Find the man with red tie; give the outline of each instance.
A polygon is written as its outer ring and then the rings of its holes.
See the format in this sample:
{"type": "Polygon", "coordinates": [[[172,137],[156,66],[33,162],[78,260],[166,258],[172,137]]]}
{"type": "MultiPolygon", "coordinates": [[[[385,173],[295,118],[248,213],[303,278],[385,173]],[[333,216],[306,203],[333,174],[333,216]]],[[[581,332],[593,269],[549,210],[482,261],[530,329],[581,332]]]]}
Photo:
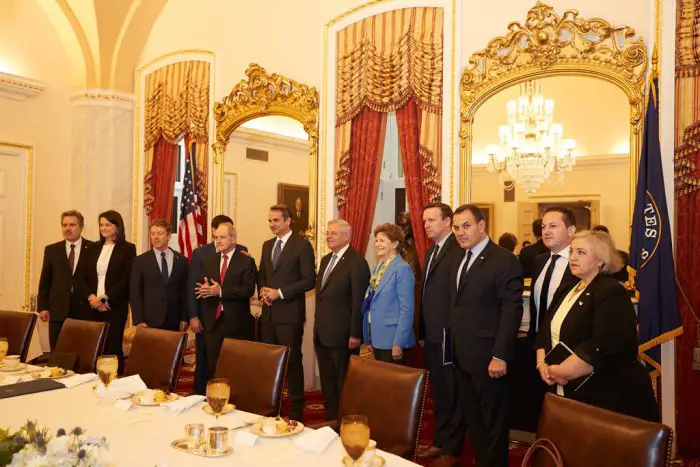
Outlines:
{"type": "Polygon", "coordinates": [[[223,223],[215,231],[214,238],[217,254],[208,256],[204,261],[201,279],[196,286],[196,297],[204,301],[204,307],[201,317],[209,376],[214,374],[223,339],[230,338],[252,340],[254,335],[254,319],[250,312],[250,297],[254,294],[257,272],[254,260],[249,256],[236,251],[237,232],[233,224],[223,223]]]}

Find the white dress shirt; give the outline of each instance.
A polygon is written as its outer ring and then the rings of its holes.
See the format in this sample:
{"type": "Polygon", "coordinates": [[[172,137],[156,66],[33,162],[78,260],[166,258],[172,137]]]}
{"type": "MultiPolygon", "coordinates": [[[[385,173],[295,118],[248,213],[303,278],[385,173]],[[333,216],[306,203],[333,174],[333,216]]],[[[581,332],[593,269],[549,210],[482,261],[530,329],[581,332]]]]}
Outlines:
{"type": "Polygon", "coordinates": [[[105,244],[103,245],[98,259],[96,268],[98,281],[97,292],[96,294],[98,297],[105,294],[105,281],[110,259],[114,249],[115,244],[114,243],[110,244],[105,244]]]}
{"type": "Polygon", "coordinates": [[[330,261],[333,259],[329,260],[329,263],[327,267],[327,271],[324,271],[324,276],[326,276],[330,274],[335,267],[337,267],[338,263],[348,249],[350,245],[349,244],[341,248],[337,253],[333,253],[336,257],[337,258],[335,264],[333,265],[333,269],[328,269],[329,266],[330,268],[330,261]]]}
{"type": "MultiPolygon", "coordinates": [[[[450,235],[448,231],[448,234],[444,236],[441,240],[437,242],[438,250],[438,256],[446,241],[449,237],[450,235]]],[[[427,275],[430,270],[433,260],[433,255],[431,255],[429,259],[429,261],[426,267],[426,281],[427,279],[427,275]]]]}
{"type": "MultiPolygon", "coordinates": [[[[539,307],[542,288],[546,272],[552,260],[552,255],[556,254],[560,255],[555,264],[549,286],[547,300],[547,308],[549,308],[555,293],[561,283],[567,267],[568,267],[570,253],[568,244],[565,248],[557,252],[550,252],[550,256],[548,259],[534,284],[533,290],[535,307],[539,307]]],[[[530,310],[530,324],[536,321],[532,318],[538,316],[538,313],[546,312],[546,310],[530,310]]]]}
{"type": "Polygon", "coordinates": [[[81,250],[82,240],[81,236],[77,241],[72,243],[67,240],[65,242],[66,254],[69,258],[71,249],[70,246],[71,244],[75,245],[74,252],[75,259],[73,268],[72,273],[74,274],[78,263],[81,250]]]}
{"type": "MultiPolygon", "coordinates": [[[[471,249],[472,253],[469,264],[467,266],[467,272],[471,267],[477,258],[481,253],[489,242],[490,240],[487,235],[485,238],[471,249]]],[[[460,281],[462,270],[468,254],[469,250],[465,250],[464,256],[460,264],[458,271],[456,284],[458,289],[460,281]]]]}
{"type": "Polygon", "coordinates": [[[154,248],[153,247],[153,251],[156,257],[158,266],[162,274],[161,259],[161,253],[165,253],[165,257],[168,270],[168,277],[170,277],[172,273],[174,261],[174,254],[172,250],[168,247],[166,247],[165,251],[162,252],[154,248]]]}

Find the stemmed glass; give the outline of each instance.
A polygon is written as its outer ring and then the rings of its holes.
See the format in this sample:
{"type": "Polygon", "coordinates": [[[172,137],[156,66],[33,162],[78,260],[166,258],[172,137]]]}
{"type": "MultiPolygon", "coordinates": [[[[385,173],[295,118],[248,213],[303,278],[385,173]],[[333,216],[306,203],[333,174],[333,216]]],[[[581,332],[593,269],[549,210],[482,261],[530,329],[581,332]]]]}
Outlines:
{"type": "Polygon", "coordinates": [[[1,364],[7,354],[9,346],[7,338],[3,337],[0,337],[0,362],[1,364]]]}
{"type": "Polygon", "coordinates": [[[211,410],[214,414],[217,420],[219,415],[220,415],[229,401],[230,395],[230,386],[228,380],[224,378],[211,379],[207,384],[206,393],[207,401],[211,410]]]}
{"type": "Polygon", "coordinates": [[[96,366],[98,376],[105,388],[105,395],[107,394],[109,385],[116,377],[118,369],[118,358],[114,355],[103,355],[98,358],[96,366]]]}
{"type": "Polygon", "coordinates": [[[362,458],[368,446],[370,438],[370,430],[367,417],[360,415],[349,415],[343,417],[341,426],[340,435],[341,441],[348,455],[353,462],[353,466],[359,466],[362,458]]]}

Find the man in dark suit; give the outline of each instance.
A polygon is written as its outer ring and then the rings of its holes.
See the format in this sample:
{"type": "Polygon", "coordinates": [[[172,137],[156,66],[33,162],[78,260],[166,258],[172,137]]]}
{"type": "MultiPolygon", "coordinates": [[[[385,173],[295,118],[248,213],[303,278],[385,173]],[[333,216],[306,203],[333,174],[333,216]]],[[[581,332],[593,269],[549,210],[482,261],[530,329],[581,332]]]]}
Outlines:
{"type": "Polygon", "coordinates": [[[306,232],[308,228],[308,213],[303,209],[302,200],[298,196],[295,200],[295,208],[292,214],[291,231],[301,236],[305,236],[306,232]]]}
{"type": "Polygon", "coordinates": [[[532,224],[532,230],[533,234],[537,240],[536,242],[522,249],[519,254],[519,258],[522,266],[524,278],[532,278],[534,269],[534,261],[537,256],[548,251],[542,239],[542,219],[536,219],[532,224]]]}
{"type": "Polygon", "coordinates": [[[524,316],[516,346],[516,359],[512,373],[511,383],[512,395],[511,428],[529,432],[536,431],[546,387],[536,369],[536,354],[534,350],[535,339],[544,320],[557,290],[579,280],[572,275],[569,266],[569,246],[576,231],[576,220],[573,212],[568,208],[553,206],[546,210],[542,219],[542,240],[548,251],[537,256],[533,262],[533,274],[529,304],[529,312],[524,316]]]}
{"type": "Polygon", "coordinates": [[[203,300],[204,308],[201,317],[208,368],[208,374],[213,376],[224,338],[252,340],[254,333],[254,319],[250,311],[250,297],[255,293],[256,277],[255,261],[248,255],[235,250],[237,235],[235,227],[229,223],[223,223],[216,229],[214,237],[217,254],[208,256],[204,261],[202,275],[196,289],[197,298],[203,300]]]}
{"type": "MultiPolygon", "coordinates": [[[[205,394],[207,382],[210,376],[208,372],[208,366],[206,355],[204,336],[202,332],[201,318],[204,307],[203,302],[197,300],[195,291],[198,281],[202,278],[203,264],[204,260],[208,257],[216,254],[216,249],[214,241],[193,251],[188,274],[187,287],[187,306],[189,315],[190,327],[196,336],[196,360],[194,380],[194,385],[193,389],[196,394],[205,394]]],[[[228,223],[233,225],[233,221],[230,217],[223,215],[216,215],[211,222],[211,235],[212,239],[216,230],[222,223],[228,223]]],[[[247,248],[236,243],[235,252],[248,252],[247,248]]]]}
{"type": "Polygon", "coordinates": [[[291,231],[291,223],[292,213],[286,205],[275,205],[270,208],[268,220],[270,229],[275,237],[266,241],[263,245],[258,276],[258,289],[263,306],[261,317],[261,340],[266,343],[289,346],[290,350],[288,365],[288,385],[291,402],[290,419],[301,420],[304,403],[304,379],[301,348],[306,314],[305,293],[315,286],[315,261],[313,248],[309,242],[291,231]]]}
{"type": "Polygon", "coordinates": [[[322,258],[316,283],[316,298],[314,332],[314,341],[318,362],[325,410],[327,420],[336,420],[340,393],[351,353],[359,349],[362,339],[362,302],[369,284],[370,274],[369,267],[364,257],[349,245],[351,234],[351,227],[345,220],[333,220],[328,223],[326,234],[327,247],[332,251],[322,258]]]}
{"type": "Polygon", "coordinates": [[[187,326],[188,317],[186,305],[187,301],[187,285],[188,261],[184,256],[168,247],[172,232],[171,224],[164,220],[156,220],[151,223],[149,232],[152,249],[136,257],[132,263],[129,296],[134,324],[143,327],[154,327],[169,330],[184,330],[187,326]]]}
{"type": "Polygon", "coordinates": [[[80,261],[82,254],[93,243],[81,237],[84,226],[84,217],[80,212],[72,210],[61,213],[61,223],[64,240],[45,247],[37,299],[40,319],[45,322],[49,321],[49,334],[51,349],[54,349],[63,324],[66,318],[87,319],[89,312],[80,287],[80,281],[83,262],[80,261]]]}
{"type": "Polygon", "coordinates": [[[513,254],[492,242],[486,234],[486,222],[483,213],[477,206],[466,204],[456,209],[453,219],[455,236],[464,253],[461,260],[454,261],[450,278],[450,292],[452,303],[450,322],[453,338],[454,356],[460,399],[471,442],[475,449],[477,467],[508,467],[508,369],[513,360],[515,339],[523,312],[522,296],[523,288],[522,266],[513,254]]]}
{"type": "Polygon", "coordinates": [[[419,457],[436,457],[442,455],[441,463],[447,460],[457,461],[461,453],[465,436],[465,429],[458,400],[457,385],[453,367],[450,361],[445,361],[443,349],[446,344],[451,350],[450,327],[450,275],[453,261],[461,259],[461,251],[452,232],[452,209],[445,203],[434,203],[426,206],[423,211],[423,222],[427,236],[435,243],[426,253],[421,283],[421,303],[419,319],[419,340],[424,342],[426,361],[429,372],[434,403],[435,419],[433,446],[426,451],[419,453],[419,457]]]}

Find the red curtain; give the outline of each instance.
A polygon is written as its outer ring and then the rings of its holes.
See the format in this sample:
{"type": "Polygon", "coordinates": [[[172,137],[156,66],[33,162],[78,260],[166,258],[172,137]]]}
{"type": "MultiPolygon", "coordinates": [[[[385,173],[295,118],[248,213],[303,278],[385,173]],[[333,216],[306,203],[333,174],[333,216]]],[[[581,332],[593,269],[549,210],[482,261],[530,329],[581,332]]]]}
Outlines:
{"type": "Polygon", "coordinates": [[[350,223],[353,231],[351,245],[364,256],[366,252],[374,216],[381,171],[381,162],[384,143],[386,124],[386,114],[364,107],[352,120],[351,127],[349,185],[346,204],[340,209],[340,217],[350,223]]]}
{"type": "MultiPolygon", "coordinates": [[[[679,299],[683,328],[683,333],[676,341],[676,374],[677,430],[679,449],[700,450],[700,371],[693,370],[693,348],[700,345],[698,333],[698,322],[696,317],[700,312],[700,273],[700,191],[695,191],[680,195],[677,199],[677,230],[676,247],[677,273],[679,289],[679,299]]],[[[700,158],[697,153],[688,157],[698,165],[700,158]]]]}
{"type": "Polygon", "coordinates": [[[402,108],[396,110],[398,129],[399,144],[402,158],[407,197],[416,251],[422,266],[430,242],[423,227],[422,218],[422,211],[424,206],[429,203],[430,197],[427,187],[424,183],[424,171],[420,149],[421,111],[412,97],[402,108]]]}
{"type": "Polygon", "coordinates": [[[170,223],[174,192],[174,186],[176,175],[177,157],[178,145],[169,143],[161,136],[156,143],[153,150],[153,164],[151,170],[154,202],[152,211],[149,215],[149,220],[164,219],[170,223]]]}

